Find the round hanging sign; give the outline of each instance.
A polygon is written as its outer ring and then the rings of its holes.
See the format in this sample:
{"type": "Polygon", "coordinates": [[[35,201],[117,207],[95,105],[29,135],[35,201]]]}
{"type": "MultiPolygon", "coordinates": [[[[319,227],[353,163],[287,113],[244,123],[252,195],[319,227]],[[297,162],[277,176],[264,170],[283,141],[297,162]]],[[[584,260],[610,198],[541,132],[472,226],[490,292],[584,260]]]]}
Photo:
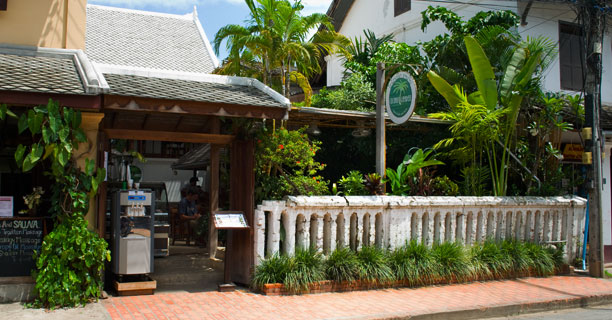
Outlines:
{"type": "Polygon", "coordinates": [[[391,79],[387,87],[385,105],[386,103],[386,111],[393,122],[397,124],[401,124],[407,121],[413,113],[416,99],[416,85],[414,80],[410,74],[406,72],[397,72],[391,79]]]}

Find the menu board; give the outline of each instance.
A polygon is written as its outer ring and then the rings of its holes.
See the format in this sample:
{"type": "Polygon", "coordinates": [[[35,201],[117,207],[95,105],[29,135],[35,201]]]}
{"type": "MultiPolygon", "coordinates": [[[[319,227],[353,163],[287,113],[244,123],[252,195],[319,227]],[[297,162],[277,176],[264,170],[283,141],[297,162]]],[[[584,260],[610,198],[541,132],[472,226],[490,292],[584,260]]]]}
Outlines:
{"type": "Polygon", "coordinates": [[[32,258],[34,250],[40,252],[43,237],[44,223],[43,219],[0,219],[0,277],[21,276],[29,276],[32,270],[35,266],[35,262],[32,258]]]}
{"type": "Polygon", "coordinates": [[[243,213],[238,211],[218,211],[220,212],[215,212],[214,217],[214,221],[216,229],[238,229],[249,228],[243,213]]]}

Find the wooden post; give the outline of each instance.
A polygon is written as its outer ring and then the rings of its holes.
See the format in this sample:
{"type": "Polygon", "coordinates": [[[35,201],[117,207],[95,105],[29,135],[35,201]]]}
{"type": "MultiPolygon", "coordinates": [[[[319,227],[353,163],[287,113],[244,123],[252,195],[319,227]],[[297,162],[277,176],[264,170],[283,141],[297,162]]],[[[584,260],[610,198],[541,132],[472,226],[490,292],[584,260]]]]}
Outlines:
{"type": "MultiPolygon", "coordinates": [[[[385,63],[377,63],[376,92],[376,171],[381,177],[385,177],[386,157],[385,117],[384,98],[384,93],[385,63]]],[[[386,191],[385,186],[383,183],[383,191],[386,191]]]]}
{"type": "MultiPolygon", "coordinates": [[[[219,182],[220,160],[220,150],[221,146],[212,144],[210,150],[211,154],[210,161],[210,170],[209,174],[210,178],[209,201],[210,205],[209,212],[209,231],[208,244],[209,258],[215,258],[217,249],[218,239],[218,232],[213,223],[213,212],[219,210],[219,182]]],[[[217,117],[212,120],[212,125],[211,132],[217,135],[220,131],[220,121],[217,117]]]]}

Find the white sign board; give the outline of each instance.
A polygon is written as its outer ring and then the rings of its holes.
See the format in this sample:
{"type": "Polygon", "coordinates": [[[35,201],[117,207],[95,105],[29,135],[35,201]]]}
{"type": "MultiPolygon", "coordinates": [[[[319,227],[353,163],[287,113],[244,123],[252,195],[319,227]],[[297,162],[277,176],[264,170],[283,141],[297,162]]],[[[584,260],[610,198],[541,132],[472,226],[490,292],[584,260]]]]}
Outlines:
{"type": "Polygon", "coordinates": [[[0,217],[13,217],[13,197],[11,196],[0,196],[0,217]]]}
{"type": "Polygon", "coordinates": [[[247,223],[243,213],[239,212],[222,212],[214,214],[214,222],[217,229],[226,229],[243,228],[247,228],[249,227],[247,223]]]}

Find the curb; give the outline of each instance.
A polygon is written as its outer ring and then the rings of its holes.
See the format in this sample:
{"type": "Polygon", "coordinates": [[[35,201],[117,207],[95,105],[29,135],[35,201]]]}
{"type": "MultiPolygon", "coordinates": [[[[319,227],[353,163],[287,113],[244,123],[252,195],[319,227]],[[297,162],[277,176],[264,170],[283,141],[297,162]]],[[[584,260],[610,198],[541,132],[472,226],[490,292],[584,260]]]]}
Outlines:
{"type": "Polygon", "coordinates": [[[378,317],[374,316],[375,319],[395,319],[428,320],[437,320],[456,319],[460,320],[515,316],[525,314],[551,311],[576,308],[583,308],[589,306],[597,306],[612,303],[612,293],[603,295],[587,296],[530,303],[489,307],[484,306],[478,309],[460,310],[427,314],[409,315],[404,314],[400,315],[391,315],[378,317]]]}

